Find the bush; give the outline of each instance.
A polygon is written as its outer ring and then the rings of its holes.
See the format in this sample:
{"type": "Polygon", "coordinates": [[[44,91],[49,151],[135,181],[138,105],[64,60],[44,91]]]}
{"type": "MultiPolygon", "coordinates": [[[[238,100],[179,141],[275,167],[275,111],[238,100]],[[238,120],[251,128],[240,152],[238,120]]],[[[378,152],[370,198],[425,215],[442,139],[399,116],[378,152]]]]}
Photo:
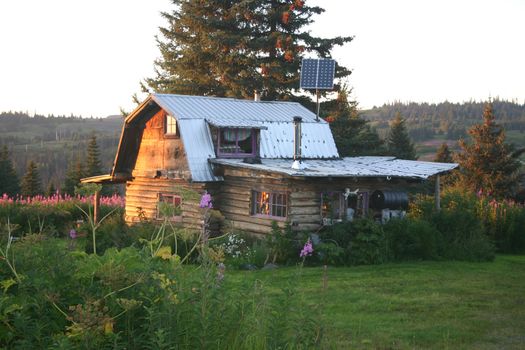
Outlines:
{"type": "Polygon", "coordinates": [[[479,216],[479,202],[475,195],[454,190],[447,192],[443,195],[441,210],[437,213],[433,208],[433,198],[429,197],[420,197],[414,204],[411,210],[410,217],[420,218],[429,222],[436,227],[443,237],[443,258],[448,259],[474,261],[489,261],[494,259],[495,250],[493,244],[487,234],[486,226],[483,225],[483,221],[479,216]]]}
{"type": "Polygon", "coordinates": [[[358,219],[351,222],[345,222],[324,228],[320,233],[321,244],[314,245],[317,257],[321,262],[326,263],[351,265],[352,264],[376,264],[386,262],[388,258],[384,234],[381,225],[370,219],[358,219]]]}
{"type": "Polygon", "coordinates": [[[419,219],[413,219],[408,218],[404,219],[393,219],[384,225],[384,229],[386,237],[389,253],[394,261],[417,260],[428,260],[437,259],[442,256],[444,248],[444,244],[442,235],[433,225],[426,221],[419,219]]]}
{"type": "Polygon", "coordinates": [[[282,288],[272,284],[264,285],[258,281],[253,284],[233,285],[218,265],[207,256],[201,257],[202,264],[198,268],[182,265],[173,255],[167,254],[152,257],[147,250],[131,246],[120,250],[109,248],[102,255],[86,254],[64,240],[32,234],[12,244],[16,265],[17,279],[4,260],[0,260],[0,273],[3,291],[0,297],[0,343],[7,348],[39,348],[88,349],[99,348],[158,349],[175,348],[184,349],[207,348],[221,349],[240,348],[314,348],[320,346],[321,335],[318,309],[308,306],[306,295],[299,290],[297,280],[291,280],[282,288]]]}

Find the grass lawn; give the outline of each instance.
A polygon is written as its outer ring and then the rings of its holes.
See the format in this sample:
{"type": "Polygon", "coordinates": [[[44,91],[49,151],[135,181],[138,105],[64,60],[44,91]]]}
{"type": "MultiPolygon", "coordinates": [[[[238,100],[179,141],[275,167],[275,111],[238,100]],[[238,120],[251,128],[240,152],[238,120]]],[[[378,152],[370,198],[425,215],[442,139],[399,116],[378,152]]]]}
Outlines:
{"type": "Polygon", "coordinates": [[[337,348],[392,349],[525,349],[525,256],[498,256],[494,262],[486,263],[446,262],[423,262],[342,268],[327,267],[328,289],[323,293],[323,268],[303,268],[299,279],[297,268],[281,268],[276,270],[251,272],[235,271],[229,273],[232,282],[257,279],[269,284],[284,286],[287,282],[295,280],[314,304],[322,304],[326,335],[337,348]]]}

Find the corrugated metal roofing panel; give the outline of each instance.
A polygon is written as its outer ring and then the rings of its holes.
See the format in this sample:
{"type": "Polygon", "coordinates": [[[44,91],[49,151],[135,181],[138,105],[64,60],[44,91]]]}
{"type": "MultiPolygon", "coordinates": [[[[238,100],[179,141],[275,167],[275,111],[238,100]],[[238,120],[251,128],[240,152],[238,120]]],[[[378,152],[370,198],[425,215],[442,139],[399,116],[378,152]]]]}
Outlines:
{"type": "Polygon", "coordinates": [[[220,181],[223,179],[214,175],[207,159],[215,158],[215,154],[213,145],[211,141],[211,135],[204,119],[183,119],[178,121],[181,134],[181,136],[193,181],[200,182],[220,181]]]}
{"type": "Polygon", "coordinates": [[[228,128],[244,128],[263,129],[267,129],[267,127],[263,125],[261,121],[241,120],[234,120],[227,118],[207,118],[206,121],[211,125],[221,128],[227,127],[228,128]]]}
{"type": "Polygon", "coordinates": [[[237,120],[240,123],[247,121],[274,122],[292,122],[294,116],[298,116],[302,117],[304,123],[321,123],[326,124],[325,120],[315,121],[316,115],[298,103],[294,102],[257,101],[226,98],[166,94],[151,94],[153,100],[169,113],[180,119],[206,119],[210,121],[215,118],[220,119],[227,119],[233,122],[237,120]]]}
{"type": "Polygon", "coordinates": [[[292,163],[290,160],[278,159],[263,159],[261,164],[248,164],[236,159],[216,159],[211,162],[222,164],[259,170],[277,172],[291,176],[306,177],[383,177],[409,178],[426,179],[431,176],[452,170],[458,166],[458,164],[452,163],[441,163],[414,161],[394,159],[393,157],[350,157],[336,160],[310,160],[304,161],[307,167],[305,170],[296,170],[291,168],[292,163]]]}
{"type": "MultiPolygon", "coordinates": [[[[261,158],[293,158],[294,152],[294,126],[292,122],[267,122],[262,124],[267,127],[267,130],[261,130],[260,145],[260,152],[261,158]]],[[[339,156],[331,131],[327,123],[303,123],[301,127],[302,131],[302,145],[301,150],[303,158],[338,158],[339,156]]]]}

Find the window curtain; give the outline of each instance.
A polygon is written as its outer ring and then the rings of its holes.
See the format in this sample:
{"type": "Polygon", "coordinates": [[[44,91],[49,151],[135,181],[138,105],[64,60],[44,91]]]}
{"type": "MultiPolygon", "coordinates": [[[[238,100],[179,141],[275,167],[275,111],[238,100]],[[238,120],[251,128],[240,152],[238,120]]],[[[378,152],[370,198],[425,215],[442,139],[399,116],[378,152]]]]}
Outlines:
{"type": "Polygon", "coordinates": [[[236,129],[226,128],[228,129],[223,129],[223,139],[228,142],[243,141],[251,137],[252,132],[251,129],[236,129]]]}

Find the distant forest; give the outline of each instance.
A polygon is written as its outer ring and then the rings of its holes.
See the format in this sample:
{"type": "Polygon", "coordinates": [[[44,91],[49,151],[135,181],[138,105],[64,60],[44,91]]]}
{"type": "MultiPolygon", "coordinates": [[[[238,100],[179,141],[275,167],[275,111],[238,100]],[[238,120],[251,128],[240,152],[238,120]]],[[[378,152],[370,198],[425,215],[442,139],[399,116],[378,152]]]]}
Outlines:
{"type": "Polygon", "coordinates": [[[14,165],[20,178],[24,175],[28,161],[33,160],[37,164],[44,188],[51,182],[59,189],[62,185],[69,162],[73,162],[80,157],[85,159],[89,139],[94,133],[97,137],[97,141],[100,151],[100,158],[105,172],[110,170],[114,159],[123,122],[123,116],[111,116],[103,119],[85,118],[74,116],[48,116],[38,115],[30,116],[25,113],[17,112],[2,112],[0,116],[0,145],[7,145],[14,165]]]}
{"type": "MultiPolygon", "coordinates": [[[[37,163],[44,187],[51,181],[57,189],[62,186],[69,163],[85,157],[89,138],[95,133],[100,151],[100,158],[105,172],[109,172],[113,163],[118,144],[123,120],[123,116],[111,116],[107,118],[98,119],[73,116],[46,116],[40,115],[30,116],[25,113],[13,112],[0,113],[0,145],[7,145],[18,175],[22,177],[26,170],[27,163],[32,160],[37,163]]],[[[455,140],[466,137],[466,132],[471,125],[481,122],[484,102],[451,103],[445,102],[440,104],[417,103],[394,103],[361,111],[361,115],[366,119],[384,136],[388,129],[389,123],[398,112],[406,119],[410,135],[418,145],[430,140],[455,140]]],[[[493,101],[494,113],[498,122],[504,126],[507,132],[513,136],[509,141],[525,147],[525,105],[497,99],[493,101]]],[[[427,150],[429,160],[436,149],[432,148],[427,150]]],[[[424,151],[421,147],[420,154],[424,151]]]]}
{"type": "MultiPolygon", "coordinates": [[[[471,125],[482,122],[483,105],[487,102],[472,102],[456,103],[444,102],[439,104],[419,103],[393,103],[362,111],[362,115],[365,119],[370,120],[372,125],[384,136],[389,126],[389,122],[398,113],[407,120],[407,125],[411,138],[417,142],[429,140],[437,136],[445,139],[454,140],[465,138],[471,125]]],[[[504,126],[507,131],[517,131],[521,133],[525,133],[525,104],[496,99],[493,102],[494,114],[498,123],[504,126]]]]}

